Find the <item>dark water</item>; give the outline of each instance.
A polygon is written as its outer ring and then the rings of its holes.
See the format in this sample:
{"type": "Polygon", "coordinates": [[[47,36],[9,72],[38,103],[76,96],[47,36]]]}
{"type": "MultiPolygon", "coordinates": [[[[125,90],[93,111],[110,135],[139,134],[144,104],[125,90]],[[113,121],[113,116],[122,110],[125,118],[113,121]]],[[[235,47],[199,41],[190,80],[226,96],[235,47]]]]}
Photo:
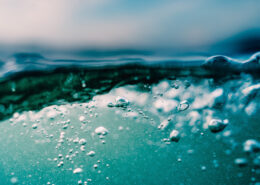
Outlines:
{"type": "Polygon", "coordinates": [[[194,184],[260,184],[260,129],[259,124],[260,100],[260,56],[258,52],[252,56],[241,55],[234,59],[225,56],[203,57],[172,57],[138,56],[134,55],[101,57],[97,58],[58,59],[33,53],[18,53],[9,57],[3,57],[0,67],[1,84],[0,95],[0,149],[0,184],[53,184],[57,185],[70,184],[194,184]]]}

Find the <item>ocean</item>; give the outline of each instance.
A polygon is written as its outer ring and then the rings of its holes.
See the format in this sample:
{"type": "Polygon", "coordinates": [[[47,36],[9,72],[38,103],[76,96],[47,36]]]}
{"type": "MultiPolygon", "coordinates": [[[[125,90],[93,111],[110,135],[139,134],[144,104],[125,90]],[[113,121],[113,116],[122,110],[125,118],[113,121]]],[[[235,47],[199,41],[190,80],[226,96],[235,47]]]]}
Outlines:
{"type": "Polygon", "coordinates": [[[198,55],[194,56],[163,57],[138,54],[118,55],[111,55],[104,57],[78,57],[46,56],[39,53],[16,53],[0,59],[0,184],[47,185],[84,185],[89,184],[138,185],[143,184],[148,185],[225,185],[260,184],[260,102],[260,52],[251,55],[217,56],[198,55]]]}

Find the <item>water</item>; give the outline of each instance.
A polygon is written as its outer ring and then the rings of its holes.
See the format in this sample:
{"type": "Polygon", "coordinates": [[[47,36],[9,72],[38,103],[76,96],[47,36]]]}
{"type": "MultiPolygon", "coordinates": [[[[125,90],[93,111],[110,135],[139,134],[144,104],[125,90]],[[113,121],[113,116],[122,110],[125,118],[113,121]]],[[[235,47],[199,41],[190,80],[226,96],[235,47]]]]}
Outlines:
{"type": "Polygon", "coordinates": [[[174,58],[150,57],[134,57],[91,60],[56,60],[33,54],[17,54],[10,58],[4,58],[1,68],[0,113],[1,122],[0,127],[0,184],[23,184],[27,185],[50,184],[60,185],[69,184],[167,184],[171,185],[194,184],[258,184],[260,180],[260,132],[259,121],[260,106],[259,53],[251,57],[241,56],[234,59],[222,56],[212,57],[196,57],[174,58]]]}

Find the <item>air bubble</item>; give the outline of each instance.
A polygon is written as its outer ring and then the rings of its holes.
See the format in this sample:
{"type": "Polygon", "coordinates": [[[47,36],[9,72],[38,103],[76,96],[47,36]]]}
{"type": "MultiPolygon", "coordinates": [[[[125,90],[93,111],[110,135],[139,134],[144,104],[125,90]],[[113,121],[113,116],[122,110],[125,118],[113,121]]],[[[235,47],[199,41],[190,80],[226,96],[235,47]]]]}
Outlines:
{"type": "Polygon", "coordinates": [[[98,135],[106,135],[108,132],[109,131],[105,128],[101,126],[99,128],[98,126],[95,130],[95,133],[98,135]]]}
{"type": "Polygon", "coordinates": [[[11,183],[14,184],[18,184],[18,180],[17,177],[12,177],[10,180],[11,183]]]}
{"type": "Polygon", "coordinates": [[[79,121],[84,122],[85,121],[85,117],[84,116],[80,116],[79,119],[79,121]]]}
{"type": "Polygon", "coordinates": [[[181,104],[179,104],[177,109],[179,110],[177,111],[184,111],[188,109],[189,107],[190,106],[188,101],[186,100],[183,101],[179,103],[181,104]]]}
{"type": "Polygon", "coordinates": [[[37,129],[38,125],[37,124],[33,124],[32,127],[33,129],[37,129]]]}
{"type": "Polygon", "coordinates": [[[121,97],[117,97],[116,99],[116,103],[115,106],[118,107],[125,107],[129,105],[129,101],[125,98],[121,97]]]}
{"type": "Polygon", "coordinates": [[[73,172],[74,174],[78,174],[83,172],[83,169],[81,168],[77,168],[73,170],[73,172]]]}
{"type": "Polygon", "coordinates": [[[229,121],[226,119],[222,121],[223,120],[217,119],[213,119],[209,122],[208,126],[211,132],[216,133],[221,131],[225,129],[224,128],[228,125],[229,121]]]}
{"type": "Polygon", "coordinates": [[[60,167],[64,165],[64,162],[62,161],[60,161],[57,166],[60,167]]]}
{"type": "Polygon", "coordinates": [[[236,158],[234,161],[234,163],[240,167],[243,167],[247,165],[248,164],[248,160],[245,158],[236,158]]]}
{"type": "Polygon", "coordinates": [[[201,166],[201,170],[204,171],[206,170],[206,166],[201,166]]]}
{"type": "Polygon", "coordinates": [[[79,144],[81,145],[85,145],[86,144],[86,140],[82,138],[82,139],[79,140],[79,144]]]}
{"type": "Polygon", "coordinates": [[[93,157],[95,156],[95,152],[93,151],[91,151],[87,153],[88,156],[93,157]]]}
{"type": "Polygon", "coordinates": [[[179,131],[175,130],[172,130],[171,134],[170,132],[170,137],[169,137],[171,141],[176,142],[178,142],[180,139],[180,135],[179,131]]]}
{"type": "Polygon", "coordinates": [[[257,152],[260,151],[260,143],[257,141],[253,139],[249,139],[245,141],[243,145],[244,152],[249,153],[257,152]]]}
{"type": "Polygon", "coordinates": [[[85,146],[83,144],[80,148],[81,151],[85,151],[85,146]]]}

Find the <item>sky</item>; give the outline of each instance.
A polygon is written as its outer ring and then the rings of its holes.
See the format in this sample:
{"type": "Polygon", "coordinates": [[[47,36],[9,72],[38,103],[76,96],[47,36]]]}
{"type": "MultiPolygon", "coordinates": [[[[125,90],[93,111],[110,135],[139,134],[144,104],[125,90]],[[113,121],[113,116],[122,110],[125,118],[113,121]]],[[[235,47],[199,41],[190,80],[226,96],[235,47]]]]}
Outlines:
{"type": "Polygon", "coordinates": [[[7,44],[11,45],[26,44],[50,45],[60,47],[116,48],[176,48],[181,47],[186,48],[209,47],[216,43],[226,40],[246,31],[255,30],[256,34],[260,36],[260,0],[254,0],[159,0],[55,0],[0,0],[0,44],[7,44]]]}

